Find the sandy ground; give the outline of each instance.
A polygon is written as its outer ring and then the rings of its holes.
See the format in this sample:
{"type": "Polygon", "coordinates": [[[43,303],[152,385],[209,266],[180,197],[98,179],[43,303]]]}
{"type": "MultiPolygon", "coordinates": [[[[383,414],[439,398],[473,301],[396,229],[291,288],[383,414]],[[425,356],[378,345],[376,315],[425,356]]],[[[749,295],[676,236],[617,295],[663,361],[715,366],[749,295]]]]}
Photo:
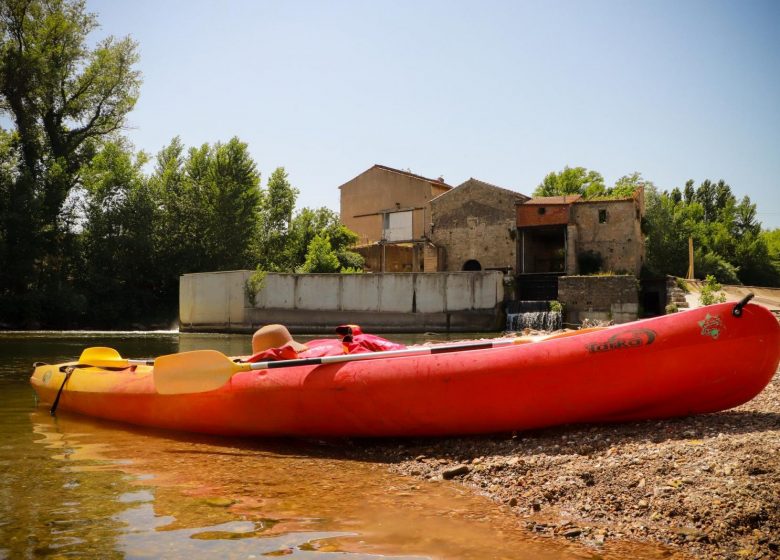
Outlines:
{"type": "Polygon", "coordinates": [[[426,480],[452,479],[513,509],[529,530],[552,539],[575,539],[597,550],[610,539],[659,543],[696,558],[780,558],[780,370],[766,389],[752,401],[729,411],[678,419],[609,425],[568,426],[504,436],[363,442],[354,450],[390,464],[392,470],[426,480]]]}
{"type": "MultiPolygon", "coordinates": [[[[752,302],[763,306],[771,310],[776,314],[780,313],[780,288],[772,288],[745,286],[725,285],[722,289],[726,296],[726,301],[738,301],[750,293],[754,295],[752,302]]],[[[691,308],[699,307],[700,288],[702,284],[700,281],[685,281],[690,291],[686,295],[686,300],[691,308]]]]}

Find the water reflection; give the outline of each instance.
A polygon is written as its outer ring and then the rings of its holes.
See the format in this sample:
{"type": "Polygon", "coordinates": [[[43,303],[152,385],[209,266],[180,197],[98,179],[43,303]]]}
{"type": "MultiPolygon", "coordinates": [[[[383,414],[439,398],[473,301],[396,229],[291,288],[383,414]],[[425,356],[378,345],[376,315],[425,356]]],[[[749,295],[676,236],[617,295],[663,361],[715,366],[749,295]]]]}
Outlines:
{"type": "Polygon", "coordinates": [[[32,552],[93,553],[97,550],[132,557],[240,558],[282,555],[298,558],[340,556],[367,558],[379,555],[400,558],[582,558],[581,552],[528,541],[529,536],[510,513],[449,483],[423,483],[389,474],[383,466],[340,458],[339,448],[310,442],[229,440],[143,431],[64,415],[54,419],[39,409],[30,415],[38,446],[46,449],[55,464],[45,483],[51,490],[51,514],[58,531],[32,552]]]}

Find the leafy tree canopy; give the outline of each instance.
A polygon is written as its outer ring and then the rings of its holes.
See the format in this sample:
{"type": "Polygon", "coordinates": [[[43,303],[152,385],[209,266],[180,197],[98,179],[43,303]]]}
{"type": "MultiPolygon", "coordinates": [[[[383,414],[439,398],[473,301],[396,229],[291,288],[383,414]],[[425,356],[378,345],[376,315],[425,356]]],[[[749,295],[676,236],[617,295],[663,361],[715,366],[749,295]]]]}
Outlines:
{"type": "Polygon", "coordinates": [[[86,11],[84,0],[4,0],[0,5],[0,112],[10,119],[14,129],[0,141],[1,185],[6,202],[0,205],[0,263],[0,306],[8,319],[17,323],[46,313],[50,317],[70,317],[71,285],[62,279],[74,276],[78,247],[73,189],[77,186],[82,168],[89,163],[103,141],[121,129],[138,96],[141,76],[134,67],[137,61],[136,44],[130,39],[109,37],[90,47],[86,38],[98,26],[96,17],[86,11]]]}
{"type": "Polygon", "coordinates": [[[619,178],[613,187],[607,187],[601,174],[596,171],[580,167],[571,168],[566,166],[561,172],[550,172],[532,194],[536,196],[554,196],[579,194],[586,198],[620,198],[632,196],[638,187],[653,185],[642,178],[641,173],[636,172],[619,178]]]}
{"type": "Polygon", "coordinates": [[[776,286],[780,285],[780,265],[772,258],[770,249],[772,236],[769,232],[762,233],[760,224],[756,219],[756,205],[746,196],[739,200],[734,196],[730,186],[723,180],[716,182],[705,180],[697,188],[691,179],[683,189],[676,188],[669,192],[661,192],[654,187],[646,189],[646,207],[644,227],[646,234],[647,266],[653,272],[684,276],[688,266],[688,239],[692,237],[695,249],[694,270],[697,277],[711,275],[722,283],[776,286]]]}
{"type": "Polygon", "coordinates": [[[560,172],[552,172],[548,174],[534,192],[534,196],[554,196],[575,194],[579,194],[585,196],[596,196],[604,193],[606,189],[602,175],[595,171],[590,171],[583,167],[577,167],[571,168],[567,166],[560,172]]]}

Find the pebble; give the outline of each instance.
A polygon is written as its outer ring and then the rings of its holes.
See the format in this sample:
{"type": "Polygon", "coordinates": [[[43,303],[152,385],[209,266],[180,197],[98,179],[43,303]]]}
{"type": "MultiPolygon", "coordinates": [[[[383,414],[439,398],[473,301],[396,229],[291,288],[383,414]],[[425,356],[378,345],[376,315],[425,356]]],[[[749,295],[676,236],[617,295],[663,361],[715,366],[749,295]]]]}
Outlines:
{"type": "Polygon", "coordinates": [[[445,469],[442,473],[442,477],[446,480],[450,480],[456,477],[465,475],[469,473],[470,471],[469,467],[465,465],[459,465],[453,468],[445,469]]]}

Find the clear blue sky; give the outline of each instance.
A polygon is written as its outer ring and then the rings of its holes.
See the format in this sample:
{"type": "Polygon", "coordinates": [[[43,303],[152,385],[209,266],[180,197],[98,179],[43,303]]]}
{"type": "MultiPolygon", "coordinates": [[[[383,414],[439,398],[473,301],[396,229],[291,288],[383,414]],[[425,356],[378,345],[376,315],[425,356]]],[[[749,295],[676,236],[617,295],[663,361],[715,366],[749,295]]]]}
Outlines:
{"type": "Polygon", "coordinates": [[[548,172],[570,165],[601,171],[608,183],[637,170],[663,190],[683,185],[686,180],[725,179],[739,197],[746,194],[757,204],[764,227],[780,227],[780,5],[779,1],[472,1],[304,1],[88,0],[88,10],[98,13],[102,28],[95,35],[130,35],[139,42],[144,83],[139,102],[129,118],[129,136],[137,147],[154,154],[178,134],[187,146],[224,141],[235,135],[247,142],[265,181],[276,166],[284,166],[301,193],[297,206],[327,206],[338,210],[338,186],[376,163],[406,169],[456,185],[472,176],[529,195],[548,172]]]}

